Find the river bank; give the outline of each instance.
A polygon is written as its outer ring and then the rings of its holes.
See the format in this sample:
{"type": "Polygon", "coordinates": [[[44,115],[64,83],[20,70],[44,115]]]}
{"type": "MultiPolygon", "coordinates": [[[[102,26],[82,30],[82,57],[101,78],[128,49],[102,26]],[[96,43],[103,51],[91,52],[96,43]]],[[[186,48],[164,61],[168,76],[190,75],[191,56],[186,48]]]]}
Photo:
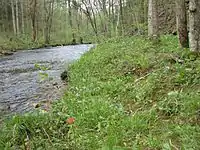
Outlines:
{"type": "Polygon", "coordinates": [[[109,150],[148,149],[199,149],[200,141],[199,111],[200,107],[199,103],[200,95],[200,58],[194,56],[187,50],[178,49],[177,37],[165,36],[161,38],[161,42],[156,45],[147,39],[141,37],[123,38],[116,38],[99,45],[94,49],[85,54],[69,68],[69,83],[68,88],[61,100],[52,105],[52,109],[48,112],[39,112],[22,116],[15,116],[4,124],[1,129],[0,142],[0,148],[27,149],[27,147],[34,149],[72,149],[81,150],[86,149],[90,150],[99,149],[109,150]],[[73,121],[69,122],[70,118],[73,121]]]}
{"type": "Polygon", "coordinates": [[[54,43],[46,45],[42,44],[36,44],[32,43],[31,46],[27,46],[26,44],[18,47],[12,46],[4,47],[6,46],[2,47],[4,46],[0,46],[0,56],[4,56],[13,55],[14,53],[14,52],[26,49],[27,50],[32,50],[46,48],[50,48],[62,46],[78,45],[87,44],[92,44],[92,42],[88,42],[76,43],[70,42],[68,43],[54,43]]]}
{"type": "Polygon", "coordinates": [[[2,56],[0,59],[0,106],[0,119],[1,117],[1,113],[11,114],[16,113],[22,113],[34,110],[36,105],[46,105],[52,101],[60,99],[62,94],[63,88],[65,87],[65,83],[61,80],[60,76],[62,72],[68,68],[69,64],[78,59],[83,54],[90,49],[94,45],[74,45],[72,46],[66,46],[46,48],[31,50],[25,50],[17,51],[14,55],[6,56],[2,56]]]}

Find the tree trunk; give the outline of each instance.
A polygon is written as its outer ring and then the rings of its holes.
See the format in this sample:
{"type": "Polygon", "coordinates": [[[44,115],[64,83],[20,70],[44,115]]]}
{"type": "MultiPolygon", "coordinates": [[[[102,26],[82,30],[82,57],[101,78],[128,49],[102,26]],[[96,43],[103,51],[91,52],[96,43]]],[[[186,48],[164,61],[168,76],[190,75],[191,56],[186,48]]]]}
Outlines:
{"type": "Polygon", "coordinates": [[[12,14],[13,28],[13,29],[15,36],[17,32],[16,33],[16,28],[15,15],[14,2],[13,1],[15,0],[11,0],[11,2],[12,14]]]}
{"type": "Polygon", "coordinates": [[[111,0],[111,4],[112,18],[112,29],[115,34],[116,32],[115,28],[116,30],[116,22],[115,24],[116,20],[115,22],[116,18],[116,17],[114,5],[114,0],[111,0]]]}
{"type": "Polygon", "coordinates": [[[32,41],[35,42],[36,41],[37,33],[36,18],[37,0],[32,0],[31,11],[32,9],[31,15],[32,29],[32,41]]]}
{"type": "Polygon", "coordinates": [[[21,19],[22,29],[22,33],[25,33],[25,29],[24,20],[24,2],[25,1],[21,0],[20,4],[21,2],[21,19]]]}
{"type": "Polygon", "coordinates": [[[64,10],[63,8],[64,12],[64,25],[63,23],[64,26],[63,27],[65,35],[64,33],[65,36],[65,38],[64,42],[67,43],[68,32],[67,31],[67,22],[68,24],[67,15],[67,0],[64,0],[64,10]]]}
{"type": "Polygon", "coordinates": [[[75,44],[76,42],[76,40],[73,26],[72,17],[72,11],[71,4],[71,0],[68,0],[68,12],[69,18],[69,22],[72,32],[72,44],[75,44]]]}
{"type": "Polygon", "coordinates": [[[189,5],[189,25],[190,29],[189,34],[189,42],[191,51],[198,52],[200,52],[200,0],[190,0],[189,5]]]}
{"type": "Polygon", "coordinates": [[[54,10],[54,0],[50,1],[46,1],[44,0],[44,5],[45,15],[45,19],[44,17],[45,23],[44,34],[45,44],[47,44],[47,46],[50,42],[51,36],[50,38],[51,33],[52,21],[54,10]]]}
{"type": "Polygon", "coordinates": [[[189,46],[187,26],[187,16],[186,11],[185,0],[176,0],[176,17],[177,27],[179,42],[181,47],[184,48],[188,48],[189,46]]]}
{"type": "Polygon", "coordinates": [[[17,31],[16,29],[18,35],[19,33],[19,11],[18,4],[18,0],[15,0],[16,4],[16,27],[17,31]]]}
{"type": "Polygon", "coordinates": [[[120,36],[123,35],[123,31],[124,29],[123,25],[124,21],[123,14],[123,5],[122,0],[119,0],[119,22],[120,26],[119,24],[120,29],[119,32],[120,36]]]}
{"type": "Polygon", "coordinates": [[[158,36],[158,22],[157,7],[157,0],[149,0],[148,16],[148,36],[151,38],[156,38],[157,40],[158,36]]]}
{"type": "Polygon", "coordinates": [[[145,10],[144,7],[145,1],[144,0],[140,0],[138,4],[139,6],[139,13],[137,13],[138,15],[138,20],[137,18],[139,24],[140,22],[141,24],[144,23],[145,20],[144,19],[145,10]]]}
{"type": "Polygon", "coordinates": [[[120,35],[117,33],[120,33],[119,29],[120,31],[119,27],[120,29],[119,25],[120,27],[120,11],[119,6],[115,5],[116,17],[116,26],[115,30],[116,32],[116,36],[120,35]]]}

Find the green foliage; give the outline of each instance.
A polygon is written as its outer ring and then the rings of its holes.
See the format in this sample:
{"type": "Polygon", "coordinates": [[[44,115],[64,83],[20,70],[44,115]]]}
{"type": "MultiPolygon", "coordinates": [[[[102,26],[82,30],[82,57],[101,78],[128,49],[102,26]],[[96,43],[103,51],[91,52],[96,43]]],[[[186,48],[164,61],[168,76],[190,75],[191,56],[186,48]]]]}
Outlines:
{"type": "Polygon", "coordinates": [[[4,130],[0,136],[0,148],[3,149],[26,149],[26,147],[31,146],[34,150],[35,148],[39,149],[43,149],[45,147],[49,147],[49,149],[53,142],[55,146],[59,140],[57,140],[61,137],[63,137],[70,131],[69,127],[65,122],[64,118],[62,118],[58,115],[52,114],[50,115],[46,113],[40,112],[36,112],[33,114],[29,114],[22,116],[15,116],[11,119],[13,120],[8,121],[7,125],[3,126],[4,130]],[[59,127],[60,128],[59,130],[55,129],[59,127]]]}
{"type": "Polygon", "coordinates": [[[30,114],[22,117],[17,121],[15,117],[7,122],[1,129],[0,142],[1,147],[14,148],[18,145],[23,147],[23,143],[26,138],[27,130],[31,133],[29,143],[33,149],[75,149],[80,150],[85,149],[92,150],[96,149],[109,150],[148,149],[199,149],[200,141],[199,113],[200,105],[199,101],[200,97],[200,59],[197,57],[193,58],[187,49],[183,50],[178,48],[176,37],[167,36],[161,37],[161,42],[157,46],[146,39],[141,37],[123,38],[120,37],[108,40],[104,43],[99,45],[87,53],[79,60],[70,66],[69,73],[69,87],[62,100],[53,104],[51,112],[35,116],[30,114]],[[66,125],[62,123],[69,117],[74,117],[76,122],[72,125],[66,125]],[[47,134],[41,129],[44,128],[47,134]]]}

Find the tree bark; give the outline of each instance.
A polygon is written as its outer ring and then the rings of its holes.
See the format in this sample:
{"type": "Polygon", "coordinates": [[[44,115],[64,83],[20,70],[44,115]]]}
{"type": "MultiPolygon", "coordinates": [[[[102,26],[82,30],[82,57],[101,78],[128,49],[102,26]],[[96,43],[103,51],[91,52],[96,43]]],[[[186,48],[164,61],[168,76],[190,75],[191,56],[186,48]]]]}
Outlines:
{"type": "Polygon", "coordinates": [[[35,42],[36,41],[37,33],[36,19],[36,15],[37,7],[36,9],[37,5],[37,0],[32,0],[31,5],[31,11],[32,9],[31,15],[32,29],[32,41],[35,42]]]}
{"type": "Polygon", "coordinates": [[[50,42],[51,37],[50,36],[51,34],[52,20],[54,12],[54,1],[56,0],[46,1],[44,0],[44,4],[45,16],[45,21],[44,36],[45,44],[49,44],[50,42]]]}
{"type": "Polygon", "coordinates": [[[187,29],[187,16],[186,11],[185,0],[176,0],[176,17],[177,27],[179,42],[181,47],[184,48],[188,48],[189,46],[188,32],[187,29]]]}
{"type": "Polygon", "coordinates": [[[25,29],[24,18],[24,0],[21,0],[20,4],[21,2],[21,19],[22,29],[22,33],[25,33],[25,29]]]}
{"type": "Polygon", "coordinates": [[[200,0],[190,0],[189,5],[189,29],[190,27],[189,34],[189,38],[190,50],[194,52],[200,52],[200,0]]]}
{"type": "Polygon", "coordinates": [[[76,42],[76,40],[73,26],[72,15],[71,1],[72,0],[68,0],[68,12],[69,18],[69,22],[72,32],[72,44],[75,44],[76,42]]]}
{"type": "Polygon", "coordinates": [[[17,32],[16,31],[16,24],[15,19],[16,21],[15,17],[15,13],[14,4],[14,0],[11,0],[11,3],[12,15],[13,29],[15,36],[17,32]]]}
{"type": "Polygon", "coordinates": [[[20,31],[19,28],[19,11],[18,4],[18,0],[15,0],[16,4],[16,27],[17,31],[16,29],[17,33],[18,35],[20,31]]]}
{"type": "Polygon", "coordinates": [[[119,33],[120,35],[124,35],[123,34],[124,30],[123,32],[124,28],[123,26],[125,25],[123,25],[124,21],[123,14],[123,5],[122,0],[119,0],[119,13],[120,13],[119,17],[119,21],[120,25],[119,24],[120,28],[119,33]]]}
{"type": "Polygon", "coordinates": [[[148,15],[148,36],[151,38],[158,38],[158,22],[157,7],[157,0],[149,0],[148,15]]]}
{"type": "Polygon", "coordinates": [[[148,0],[144,0],[144,5],[143,3],[144,7],[144,22],[147,23],[148,17],[148,0]]]}

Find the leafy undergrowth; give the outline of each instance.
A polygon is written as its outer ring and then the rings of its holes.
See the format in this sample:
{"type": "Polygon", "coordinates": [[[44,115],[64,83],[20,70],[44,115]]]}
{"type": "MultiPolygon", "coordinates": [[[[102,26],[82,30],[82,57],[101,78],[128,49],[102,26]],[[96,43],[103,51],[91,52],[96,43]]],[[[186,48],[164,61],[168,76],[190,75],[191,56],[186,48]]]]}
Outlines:
{"type": "Polygon", "coordinates": [[[195,55],[190,53],[187,49],[183,50],[178,48],[178,43],[176,37],[166,36],[162,38],[160,43],[154,44],[148,40],[140,37],[112,39],[103,44],[98,45],[97,48],[92,50],[86,54],[78,61],[71,66],[69,71],[70,77],[68,90],[61,101],[53,105],[50,113],[42,113],[28,114],[24,116],[16,116],[9,120],[2,126],[0,137],[0,148],[14,149],[18,148],[29,149],[51,149],[94,150],[98,149],[105,150],[158,149],[163,149],[167,150],[176,149],[200,149],[200,64],[200,58],[195,55]],[[67,123],[66,119],[71,117],[75,118],[75,122],[71,124],[67,123]]]}

